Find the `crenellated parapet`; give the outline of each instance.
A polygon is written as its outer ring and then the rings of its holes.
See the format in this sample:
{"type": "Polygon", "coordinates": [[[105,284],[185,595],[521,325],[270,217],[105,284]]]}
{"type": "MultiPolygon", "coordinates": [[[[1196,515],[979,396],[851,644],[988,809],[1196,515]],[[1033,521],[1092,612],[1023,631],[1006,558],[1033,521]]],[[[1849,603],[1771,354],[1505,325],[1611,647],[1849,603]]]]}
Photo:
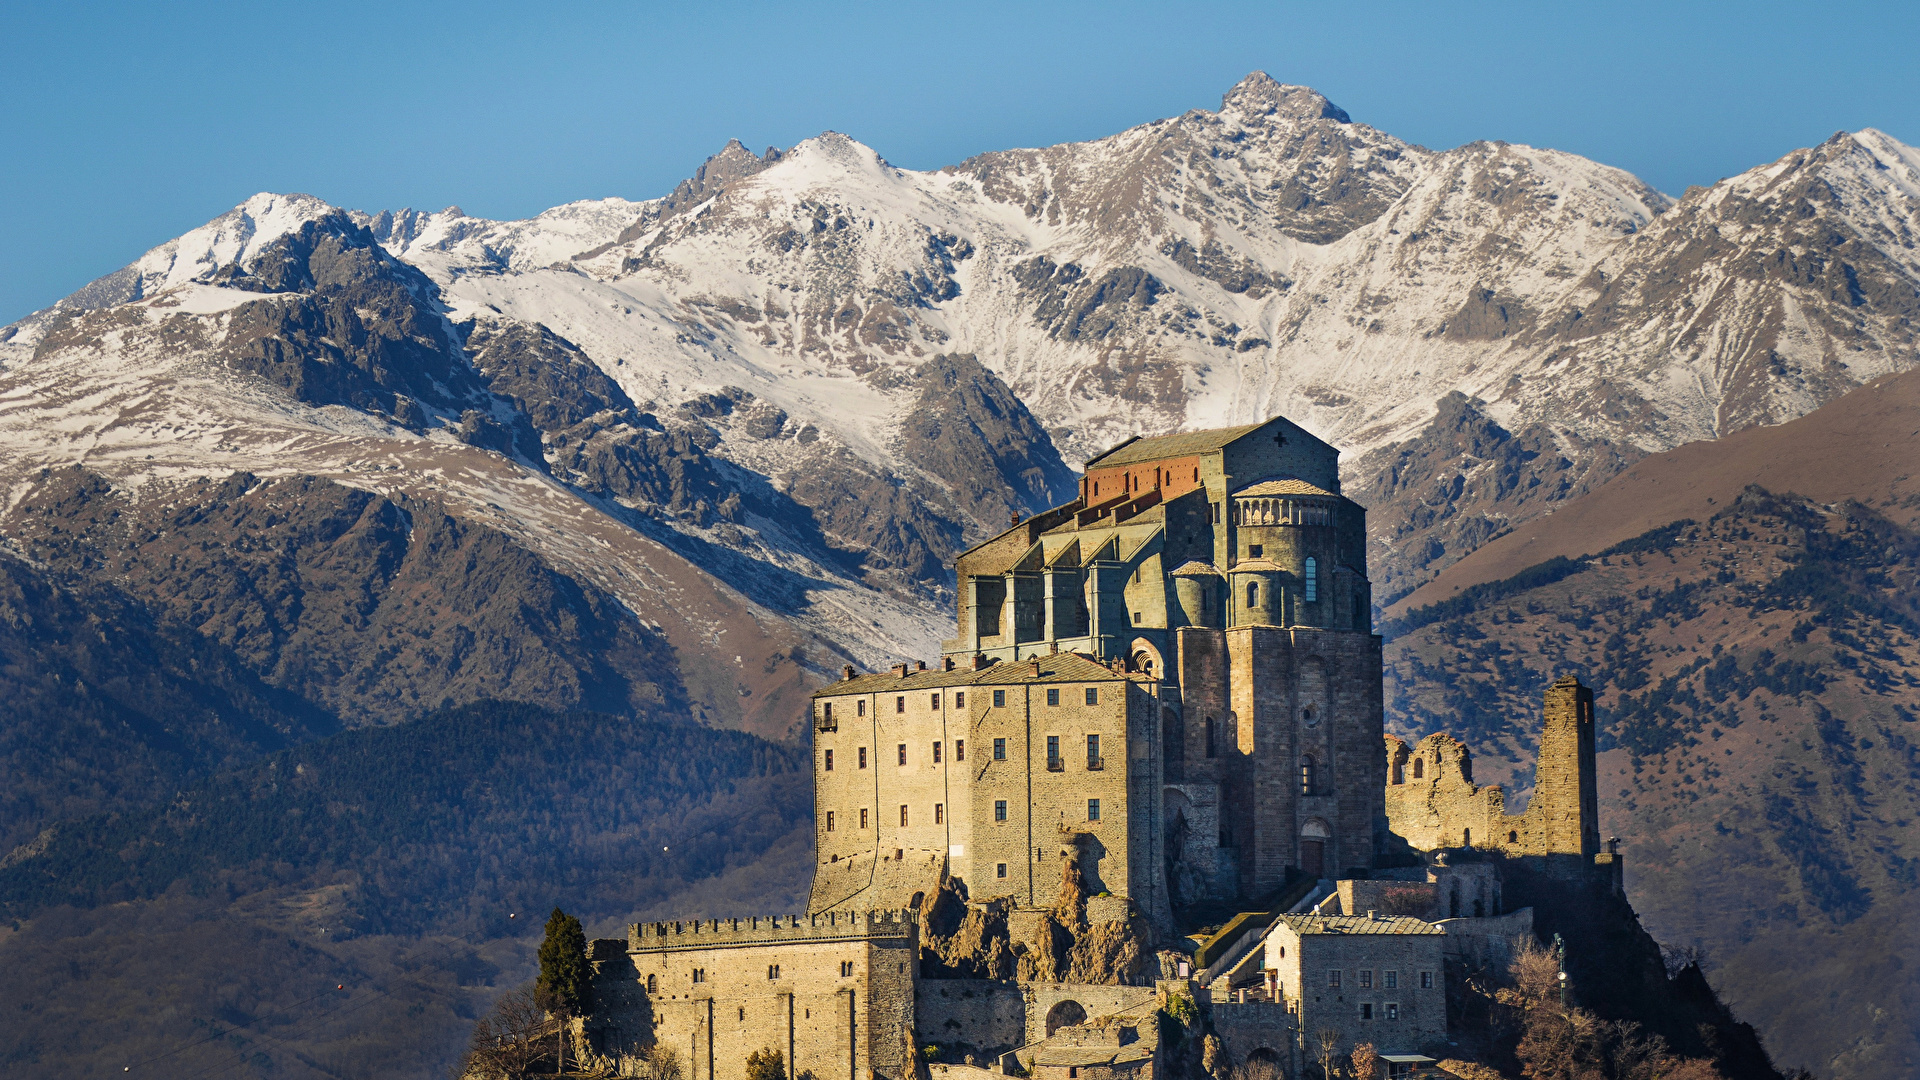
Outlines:
{"type": "Polygon", "coordinates": [[[639,953],[790,943],[897,939],[913,935],[917,925],[915,913],[908,909],[827,911],[808,915],[761,916],[665,921],[629,924],[628,952],[639,953]]]}

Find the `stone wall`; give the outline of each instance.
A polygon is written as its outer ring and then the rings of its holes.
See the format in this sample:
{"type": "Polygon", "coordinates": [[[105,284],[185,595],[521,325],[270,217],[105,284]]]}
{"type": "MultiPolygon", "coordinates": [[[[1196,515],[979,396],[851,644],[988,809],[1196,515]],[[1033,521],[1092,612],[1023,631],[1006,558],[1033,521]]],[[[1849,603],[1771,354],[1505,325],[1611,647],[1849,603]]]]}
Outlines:
{"type": "Polygon", "coordinates": [[[1017,983],[988,980],[921,980],[916,987],[915,1034],[919,1045],[937,1045],[973,1056],[983,1065],[1026,1043],[1026,999],[1022,988],[1017,983]]]}
{"type": "Polygon", "coordinates": [[[819,1080],[867,1080],[904,1080],[914,1069],[912,1029],[917,962],[917,928],[907,912],[832,912],[812,916],[688,921],[634,925],[623,954],[593,960],[597,1010],[587,1029],[595,1050],[613,1060],[622,1075],[637,1075],[643,1049],[656,1041],[678,1053],[687,1080],[744,1080],[747,1054],[770,1047],[781,1051],[794,1073],[811,1070],[819,1080]]]}
{"type": "Polygon", "coordinates": [[[1426,927],[1411,933],[1362,932],[1354,926],[1366,917],[1337,917],[1317,921],[1320,925],[1349,928],[1345,933],[1302,931],[1294,924],[1316,922],[1296,915],[1279,919],[1266,938],[1267,967],[1277,969],[1282,994],[1296,1004],[1300,1029],[1311,1034],[1330,1029],[1340,1034],[1340,1054],[1345,1055],[1356,1042],[1372,1042],[1380,1052],[1416,1052],[1446,1040],[1446,1016],[1443,932],[1417,920],[1401,919],[1394,922],[1426,927]],[[1370,1006],[1370,1016],[1363,1016],[1362,1005],[1370,1006]]]}

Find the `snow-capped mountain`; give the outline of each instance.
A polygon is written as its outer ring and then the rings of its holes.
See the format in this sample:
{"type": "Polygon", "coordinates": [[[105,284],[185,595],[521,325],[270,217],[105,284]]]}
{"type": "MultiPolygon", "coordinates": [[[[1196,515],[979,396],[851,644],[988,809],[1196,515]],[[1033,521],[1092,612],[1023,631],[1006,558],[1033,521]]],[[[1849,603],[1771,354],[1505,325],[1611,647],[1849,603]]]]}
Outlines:
{"type": "Polygon", "coordinates": [[[1390,600],[1508,526],[1592,486],[1642,454],[1800,415],[1871,377],[1916,365],[1920,152],[1869,129],[1673,200],[1619,170],[1556,151],[1485,142],[1434,152],[1356,122],[1316,92],[1252,74],[1213,111],[1198,110],[1090,142],[986,154],[934,172],[905,171],[835,132],[758,156],[733,142],[666,197],[572,203],[517,223],[441,213],[344,211],[307,196],[262,195],[0,334],[0,436],[16,507],[44,466],[79,463],[126,491],[159,497],[186,477],[241,470],[263,477],[300,475],[441,504],[622,600],[684,648],[746,622],[768,628],[760,659],[776,668],[801,651],[820,669],[836,647],[866,663],[936,647],[951,555],[1019,515],[1067,496],[1070,465],[1125,436],[1288,414],[1347,450],[1352,489],[1375,508],[1377,594],[1390,600]],[[702,623],[660,578],[710,588],[736,615],[702,623]]]}

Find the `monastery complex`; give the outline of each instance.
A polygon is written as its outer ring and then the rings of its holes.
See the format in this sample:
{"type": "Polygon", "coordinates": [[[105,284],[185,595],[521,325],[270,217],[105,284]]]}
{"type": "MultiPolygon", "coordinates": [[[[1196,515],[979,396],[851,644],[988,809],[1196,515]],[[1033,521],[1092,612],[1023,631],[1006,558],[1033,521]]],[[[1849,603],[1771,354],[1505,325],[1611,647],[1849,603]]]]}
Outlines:
{"type": "Polygon", "coordinates": [[[1256,425],[1132,440],[1087,463],[1076,500],[1015,525],[958,557],[955,630],[939,658],[863,674],[849,668],[811,702],[817,865],[805,914],[644,923],[592,946],[597,1009],[582,1031],[593,1051],[625,1075],[639,1072],[648,1046],[672,1048],[689,1080],[743,1080],[748,1053],[774,1047],[794,1080],[906,1080],[929,1067],[1076,1080],[1185,1075],[1260,1057],[1291,1078],[1316,1075],[1320,1032],[1336,1032],[1339,1054],[1368,1041],[1401,1071],[1444,1055],[1448,966],[1485,963],[1532,930],[1531,909],[1509,903],[1508,867],[1521,866],[1582,889],[1619,890],[1621,859],[1598,835],[1592,694],[1569,675],[1547,690],[1534,793],[1524,814],[1508,813],[1503,789],[1473,783],[1469,749],[1442,733],[1411,746],[1383,730],[1382,639],[1373,632],[1364,509],[1341,494],[1336,450],[1282,417],[1256,425]]]}

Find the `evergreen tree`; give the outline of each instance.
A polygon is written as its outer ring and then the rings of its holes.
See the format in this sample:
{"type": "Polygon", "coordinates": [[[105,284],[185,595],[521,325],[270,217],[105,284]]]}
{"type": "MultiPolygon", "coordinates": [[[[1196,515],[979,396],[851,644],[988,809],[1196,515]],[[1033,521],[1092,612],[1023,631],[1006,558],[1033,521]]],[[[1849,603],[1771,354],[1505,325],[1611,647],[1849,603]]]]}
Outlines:
{"type": "Polygon", "coordinates": [[[751,1052],[746,1059],[746,1080],[786,1080],[786,1068],[782,1052],[775,1048],[769,1047],[762,1050],[751,1052]]]}
{"type": "Polygon", "coordinates": [[[556,907],[547,921],[544,940],[539,950],[540,972],[537,984],[541,996],[555,1014],[570,1017],[590,1015],[592,1010],[590,978],[583,927],[579,920],[556,907]]]}

